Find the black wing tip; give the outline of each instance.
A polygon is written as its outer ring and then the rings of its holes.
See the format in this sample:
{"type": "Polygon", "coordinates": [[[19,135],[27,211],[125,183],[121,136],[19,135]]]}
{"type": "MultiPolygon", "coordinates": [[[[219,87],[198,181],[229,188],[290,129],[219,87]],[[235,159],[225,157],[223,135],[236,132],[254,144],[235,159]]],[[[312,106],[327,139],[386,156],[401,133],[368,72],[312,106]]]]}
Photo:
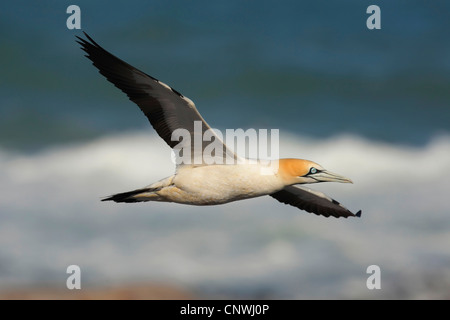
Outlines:
{"type": "Polygon", "coordinates": [[[349,211],[347,212],[350,214],[344,215],[335,215],[336,218],[344,217],[342,218],[354,217],[361,218],[362,210],[357,211],[359,212],[353,213],[349,211]]]}
{"type": "Polygon", "coordinates": [[[90,52],[88,52],[90,48],[94,48],[104,50],[101,46],[90,37],[87,33],[83,31],[84,36],[88,39],[85,39],[79,36],[74,36],[79,40],[76,40],[74,41],[81,45],[81,49],[88,53],[90,52]]]}
{"type": "Polygon", "coordinates": [[[327,218],[333,217],[337,219],[341,218],[345,218],[346,219],[350,217],[354,217],[361,218],[362,210],[360,210],[356,213],[353,213],[347,210],[345,211],[347,212],[331,212],[321,211],[317,211],[307,208],[301,208],[301,210],[304,210],[310,213],[327,218]]]}
{"type": "MultiPolygon", "coordinates": [[[[98,46],[98,45],[84,30],[83,32],[84,36],[93,44],[98,46]]],[[[89,41],[87,41],[87,40],[81,37],[76,35],[75,37],[80,40],[80,41],[84,43],[89,41]]]]}

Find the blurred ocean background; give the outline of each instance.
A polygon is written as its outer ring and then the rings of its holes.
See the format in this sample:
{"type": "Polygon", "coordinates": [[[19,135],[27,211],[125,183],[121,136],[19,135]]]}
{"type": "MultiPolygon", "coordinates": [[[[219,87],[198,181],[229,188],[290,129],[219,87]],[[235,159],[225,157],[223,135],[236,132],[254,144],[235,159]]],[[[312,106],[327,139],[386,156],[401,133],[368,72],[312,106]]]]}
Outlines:
{"type": "Polygon", "coordinates": [[[54,287],[65,289],[67,265],[78,264],[82,271],[82,287],[154,283],[173,285],[205,298],[321,298],[450,299],[450,36],[450,2],[437,0],[383,1],[345,0],[337,1],[128,1],[18,1],[2,1],[0,14],[0,292],[20,288],[54,287]],[[206,120],[215,128],[280,129],[280,156],[311,159],[333,171],[352,178],[354,185],[322,184],[311,186],[338,200],[353,211],[363,209],[362,219],[325,219],[282,204],[268,196],[214,207],[197,207],[163,203],[121,204],[100,202],[101,197],[138,188],[172,174],[174,166],[170,160],[170,149],[156,134],[136,105],[98,73],[74,40],[82,31],[66,29],[67,7],[73,3],[81,7],[81,27],[103,47],[124,60],[168,84],[193,100],[206,120]],[[366,29],[366,8],[373,3],[381,7],[381,30],[366,29]],[[381,290],[367,290],[367,267],[374,264],[381,268],[381,290]]]}

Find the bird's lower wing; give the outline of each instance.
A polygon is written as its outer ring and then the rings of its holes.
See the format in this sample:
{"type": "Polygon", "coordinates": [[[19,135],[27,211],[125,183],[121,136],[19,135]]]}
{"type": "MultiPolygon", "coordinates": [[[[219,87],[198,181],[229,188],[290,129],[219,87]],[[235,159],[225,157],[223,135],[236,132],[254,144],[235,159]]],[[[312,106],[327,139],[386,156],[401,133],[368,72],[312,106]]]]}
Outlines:
{"type": "Polygon", "coordinates": [[[318,191],[294,186],[288,186],[283,189],[270,195],[271,196],[280,202],[294,206],[298,208],[317,215],[322,215],[326,217],[333,216],[337,218],[342,217],[346,218],[352,216],[361,217],[361,210],[355,214],[351,212],[337,201],[318,191]]]}

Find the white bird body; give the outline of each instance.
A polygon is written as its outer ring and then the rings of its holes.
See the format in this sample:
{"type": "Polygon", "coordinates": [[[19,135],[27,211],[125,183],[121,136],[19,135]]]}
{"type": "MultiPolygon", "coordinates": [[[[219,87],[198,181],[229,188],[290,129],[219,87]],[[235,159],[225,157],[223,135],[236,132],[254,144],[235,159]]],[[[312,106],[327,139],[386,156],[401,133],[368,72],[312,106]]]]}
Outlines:
{"type": "Polygon", "coordinates": [[[212,130],[202,117],[191,100],[169,86],[137,69],[108,52],[85,34],[89,41],[78,37],[80,43],[87,56],[105,77],[117,87],[127,94],[129,98],[139,106],[161,138],[175,151],[180,151],[187,146],[191,148],[187,162],[178,164],[174,175],[137,190],[116,194],[106,198],[102,201],[129,202],[159,201],[195,205],[216,205],[244,199],[268,195],[283,203],[288,204],[318,215],[339,217],[360,216],[361,211],[354,214],[334,200],[320,192],[295,186],[301,184],[324,182],[337,182],[352,183],[350,179],[330,172],[314,162],[301,159],[281,159],[270,161],[255,161],[241,158],[228,148],[212,130]],[[219,147],[214,155],[222,160],[234,159],[233,164],[223,161],[211,163],[204,158],[208,146],[200,142],[200,159],[195,145],[196,141],[207,133],[210,138],[215,137],[219,147]],[[173,139],[173,134],[180,129],[188,135],[194,143],[180,144],[173,139]]]}
{"type": "Polygon", "coordinates": [[[143,199],[150,196],[151,200],[172,202],[195,205],[210,205],[221,204],[239,200],[271,194],[284,188],[285,184],[277,172],[276,166],[272,162],[267,165],[258,163],[252,163],[228,165],[214,165],[194,167],[181,166],[177,171],[175,175],[157,182],[147,187],[149,189],[155,191],[149,191],[135,196],[136,199],[143,199]]]}

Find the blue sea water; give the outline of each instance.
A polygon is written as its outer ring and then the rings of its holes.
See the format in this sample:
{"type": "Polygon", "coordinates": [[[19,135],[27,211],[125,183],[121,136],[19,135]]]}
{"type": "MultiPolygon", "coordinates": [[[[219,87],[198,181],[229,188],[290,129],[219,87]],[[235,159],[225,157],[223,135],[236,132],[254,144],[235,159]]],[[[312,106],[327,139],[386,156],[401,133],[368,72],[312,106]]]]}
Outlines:
{"type": "Polygon", "coordinates": [[[17,1],[0,3],[0,288],[47,283],[65,284],[65,266],[79,263],[88,283],[105,284],[132,281],[168,281],[213,294],[252,297],[314,298],[395,297],[413,298],[448,297],[450,280],[450,207],[445,201],[449,189],[450,143],[450,37],[449,1],[376,1],[381,9],[381,30],[366,29],[366,9],[372,2],[356,1],[135,1],[127,3],[104,1],[17,1]],[[106,49],[135,66],[170,85],[193,100],[206,120],[216,128],[280,128],[281,156],[312,159],[354,180],[354,185],[321,185],[317,187],[354,210],[363,208],[363,219],[335,220],[314,216],[265,198],[243,201],[216,207],[201,208],[167,204],[117,205],[98,201],[103,196],[140,187],[171,174],[170,149],[160,140],[136,106],[99,74],[74,41],[81,31],[66,29],[67,7],[72,3],[81,6],[82,29],[106,49]],[[375,293],[366,289],[366,267],[377,263],[383,271],[383,289],[375,293]]]}
{"type": "MultiPolygon", "coordinates": [[[[367,30],[367,1],[289,1],[278,4],[271,1],[233,1],[225,3],[201,1],[186,4],[182,1],[137,1],[130,4],[78,1],[82,14],[81,28],[108,50],[172,86],[193,100],[210,123],[220,128],[237,127],[272,127],[312,137],[328,137],[343,132],[358,134],[372,139],[402,144],[423,145],[436,135],[449,130],[450,44],[448,37],[448,1],[413,1],[406,4],[400,1],[381,1],[382,15],[382,30],[367,30]]],[[[146,121],[124,95],[103,79],[84,57],[74,37],[82,32],[66,29],[67,1],[19,1],[2,4],[0,24],[2,71],[0,75],[1,93],[0,145],[13,149],[28,150],[101,136],[114,132],[147,127],[146,121]]]]}

